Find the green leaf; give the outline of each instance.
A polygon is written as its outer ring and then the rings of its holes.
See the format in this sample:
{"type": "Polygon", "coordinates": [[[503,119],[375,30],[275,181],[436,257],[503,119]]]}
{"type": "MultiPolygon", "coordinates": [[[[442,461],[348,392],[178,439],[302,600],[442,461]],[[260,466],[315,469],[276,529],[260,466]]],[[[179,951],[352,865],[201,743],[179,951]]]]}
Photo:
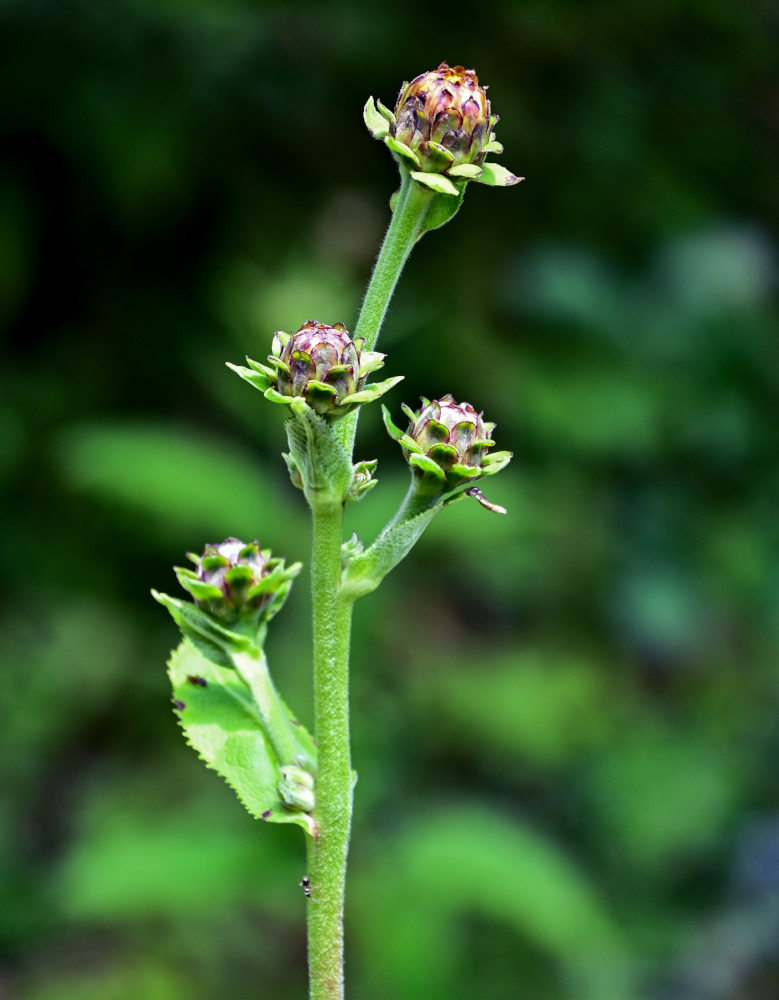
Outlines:
{"type": "Polygon", "coordinates": [[[360,554],[352,557],[343,573],[342,593],[347,597],[354,600],[375,590],[384,578],[408,553],[421,536],[441,506],[437,505],[409,519],[393,525],[386,529],[369,548],[360,554]]]}
{"type": "Polygon", "coordinates": [[[373,97],[369,97],[364,107],[363,116],[366,126],[375,139],[382,139],[389,134],[389,125],[387,119],[376,107],[373,97]]]}
{"type": "Polygon", "coordinates": [[[484,153],[494,153],[498,154],[503,153],[504,149],[503,144],[494,139],[492,139],[482,147],[481,152],[484,153]]]}
{"type": "MultiPolygon", "coordinates": [[[[188,742],[198,753],[206,765],[219,773],[232,788],[249,813],[256,818],[278,823],[295,823],[311,834],[313,821],[306,813],[287,810],[279,794],[279,763],[265,734],[252,712],[246,687],[235,672],[219,666],[203,656],[185,639],[171,655],[168,666],[179,722],[188,742]]],[[[290,714],[290,718],[297,727],[297,721],[290,714]]]]}
{"type": "Polygon", "coordinates": [[[506,168],[499,164],[492,162],[486,162],[482,164],[482,174],[475,182],[491,186],[511,186],[523,180],[525,178],[516,176],[506,168]]]}
{"type": "Polygon", "coordinates": [[[301,475],[307,497],[328,495],[336,500],[343,500],[348,492],[353,476],[352,462],[338,439],[330,423],[315,413],[301,397],[294,397],[289,405],[293,415],[286,423],[290,453],[301,475]]]}
{"type": "MultiPolygon", "coordinates": [[[[200,650],[203,655],[223,667],[232,667],[232,654],[245,652],[254,645],[250,639],[221,626],[209,615],[190,602],[171,597],[152,589],[152,596],[168,610],[185,637],[200,650]]],[[[259,634],[258,641],[263,637],[259,634]]]]}
{"type": "Polygon", "coordinates": [[[456,196],[460,194],[455,184],[446,177],[440,174],[417,171],[411,171],[411,177],[419,183],[427,187],[434,192],[452,196],[456,196]]]}

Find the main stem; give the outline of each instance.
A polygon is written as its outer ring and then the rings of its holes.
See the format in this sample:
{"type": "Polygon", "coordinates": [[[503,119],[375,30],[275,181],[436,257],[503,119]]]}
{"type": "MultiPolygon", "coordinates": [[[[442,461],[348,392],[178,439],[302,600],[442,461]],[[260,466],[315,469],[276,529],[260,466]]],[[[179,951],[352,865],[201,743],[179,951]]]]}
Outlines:
{"type": "Polygon", "coordinates": [[[341,502],[329,501],[312,504],[313,524],[312,580],[313,616],[315,729],[318,765],[316,785],[315,835],[308,838],[308,870],[310,898],[308,902],[308,929],[310,1000],[342,1000],[344,993],[343,962],[343,915],[346,867],[351,823],[353,778],[350,757],[348,681],[349,650],[352,602],[339,596],[343,521],[343,508],[341,502]]]}
{"type": "MultiPolygon", "coordinates": [[[[310,1000],[344,1000],[343,954],[343,918],[346,868],[351,823],[353,776],[351,771],[348,700],[348,672],[352,601],[340,595],[343,506],[339,501],[311,498],[313,522],[312,581],[313,613],[315,730],[318,766],[316,784],[315,835],[308,838],[308,929],[310,1000]]],[[[361,308],[353,338],[364,337],[367,351],[374,348],[394,288],[415,242],[422,230],[433,193],[412,181],[407,170],[401,169],[402,181],[392,217],[361,308]]],[[[348,455],[352,456],[357,423],[357,411],[339,420],[336,431],[348,455]]]]}
{"type": "MultiPolygon", "coordinates": [[[[353,338],[365,338],[365,349],[370,350],[374,349],[391,298],[403,268],[417,239],[423,230],[423,223],[433,197],[433,192],[412,180],[407,169],[401,168],[401,183],[390,224],[387,231],[364,298],[353,338]]],[[[359,409],[339,421],[338,432],[341,440],[348,453],[352,455],[359,409]]]]}

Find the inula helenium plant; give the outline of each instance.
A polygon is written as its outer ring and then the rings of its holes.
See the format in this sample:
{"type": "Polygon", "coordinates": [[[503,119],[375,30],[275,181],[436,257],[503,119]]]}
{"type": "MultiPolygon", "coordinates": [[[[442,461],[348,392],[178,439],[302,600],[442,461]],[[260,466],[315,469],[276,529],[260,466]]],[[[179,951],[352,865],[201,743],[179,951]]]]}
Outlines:
{"type": "Polygon", "coordinates": [[[494,425],[469,402],[456,402],[450,393],[433,400],[423,398],[418,412],[402,403],[409,427],[398,428],[384,407],[386,429],[399,444],[410,471],[409,490],[398,511],[371,544],[343,537],[344,504],[361,499],[376,485],[374,461],[355,461],[353,454],[359,408],[387,394],[403,376],[370,382],[386,358],[374,349],[395,285],[414,244],[424,233],[448,222],[459,211],[468,182],[507,187],[522,180],[488,157],[503,152],[493,130],[498,120],[474,71],[444,63],[402,85],[394,111],[371,97],[363,110],[368,131],[389,148],[400,170],[400,187],[391,200],[392,216],[352,336],[343,323],[309,319],[297,332],[277,332],[269,342],[267,359],[229,367],[264,395],[283,419],[289,451],[283,454],[293,483],[303,491],[312,515],[312,598],[315,729],[313,738],[277,692],[263,649],[268,624],[281,608],[301,564],[287,566],[257,542],[229,538],[189,557],[195,568],[176,568],[177,579],[192,600],[152,592],[171,614],[184,637],[169,661],[174,707],[188,743],[230,784],[254,818],[301,826],[306,839],[307,871],[302,880],[308,909],[310,1000],[343,999],[343,907],[355,777],[351,764],[348,699],[350,625],[354,601],[373,590],[408,553],[432,519],[450,503],[466,499],[505,514],[504,509],[488,501],[476,484],[507,466],[512,453],[495,450],[494,425]]]}

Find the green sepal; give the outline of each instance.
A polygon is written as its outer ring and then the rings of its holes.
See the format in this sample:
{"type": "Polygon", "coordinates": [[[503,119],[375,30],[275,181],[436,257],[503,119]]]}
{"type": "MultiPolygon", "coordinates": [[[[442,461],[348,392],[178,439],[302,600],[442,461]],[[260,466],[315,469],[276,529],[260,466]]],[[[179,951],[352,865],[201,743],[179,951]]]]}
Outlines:
{"type": "Polygon", "coordinates": [[[515,175],[506,168],[499,164],[492,162],[486,162],[482,164],[482,174],[475,182],[491,186],[511,186],[525,179],[515,175]]]}
{"type": "Polygon", "coordinates": [[[342,502],[349,491],[353,477],[353,467],[348,455],[336,436],[331,423],[320,416],[300,397],[290,397],[291,418],[286,422],[286,427],[291,457],[301,476],[305,493],[310,502],[326,497],[342,502]]]}
{"type": "Polygon", "coordinates": [[[493,138],[481,148],[481,153],[486,154],[492,153],[499,154],[503,153],[504,149],[503,144],[493,138]]]}
{"type": "MultiPolygon", "coordinates": [[[[280,796],[279,785],[283,775],[279,761],[268,736],[259,720],[250,692],[235,670],[220,666],[204,656],[185,638],[173,652],[168,662],[168,671],[172,686],[175,710],[186,740],[210,769],[215,770],[233,789],[244,806],[253,817],[271,822],[297,824],[312,836],[317,830],[309,814],[288,806],[280,796]]],[[[306,756],[316,755],[311,738],[282,701],[284,712],[306,750],[306,756]]]]}
{"type": "Polygon", "coordinates": [[[181,586],[196,600],[219,600],[223,598],[222,592],[215,586],[198,579],[197,575],[191,570],[180,567],[174,567],[174,571],[181,586]]]}
{"type": "Polygon", "coordinates": [[[447,471],[447,485],[454,486],[458,486],[465,482],[467,482],[481,478],[484,474],[483,470],[471,466],[455,463],[447,471]]]}
{"type": "Polygon", "coordinates": [[[233,667],[232,655],[244,653],[262,645],[266,629],[264,625],[260,626],[254,642],[249,637],[230,630],[216,622],[213,617],[190,602],[171,597],[152,589],[152,596],[168,610],[184,636],[207,658],[218,665],[225,667],[233,667]]]}
{"type": "Polygon", "coordinates": [[[391,124],[395,124],[396,118],[393,111],[386,107],[380,99],[376,99],[375,104],[378,110],[391,124]]]}
{"type": "Polygon", "coordinates": [[[232,364],[233,363],[227,362],[227,366],[251,385],[264,393],[272,384],[275,378],[265,372],[232,364]]]}
{"type": "Polygon", "coordinates": [[[446,481],[446,474],[439,464],[431,458],[424,454],[411,454],[409,457],[409,465],[415,470],[425,476],[432,477],[438,485],[437,493],[441,492],[443,485],[446,481]]]}
{"type": "Polygon", "coordinates": [[[460,193],[454,183],[441,174],[418,171],[411,171],[410,175],[414,180],[433,191],[440,194],[455,196],[460,193]]]}
{"type": "Polygon", "coordinates": [[[365,124],[374,139],[382,139],[389,134],[389,125],[388,120],[377,108],[373,97],[369,97],[364,107],[363,116],[365,124]]]}
{"type": "Polygon", "coordinates": [[[482,169],[474,164],[464,163],[447,170],[448,176],[467,179],[475,179],[481,176],[482,169]]]}
{"type": "MultiPolygon", "coordinates": [[[[275,379],[276,375],[276,370],[280,366],[286,369],[286,365],[273,355],[269,358],[274,366],[274,369],[247,356],[246,359],[248,366],[255,371],[265,374],[271,379],[275,379]]],[[[234,367],[229,362],[227,367],[234,367]]]]}
{"type": "Polygon", "coordinates": [[[382,415],[385,426],[390,437],[397,441],[401,441],[405,434],[401,429],[397,427],[392,420],[390,412],[386,406],[382,404],[382,415]]]}
{"type": "Polygon", "coordinates": [[[418,156],[420,163],[424,165],[425,169],[434,172],[444,173],[449,171],[454,162],[454,157],[452,153],[444,147],[437,143],[430,141],[419,144],[418,156]]]}
{"type": "Polygon", "coordinates": [[[408,146],[400,142],[391,136],[387,135],[383,141],[392,152],[398,156],[400,156],[402,161],[408,160],[418,168],[420,165],[420,160],[416,153],[408,146]]]}
{"type": "Polygon", "coordinates": [[[288,396],[278,392],[277,388],[270,386],[264,392],[265,399],[271,402],[284,405],[291,406],[293,401],[297,397],[288,396]]]}
{"type": "Polygon", "coordinates": [[[513,457],[513,453],[509,451],[500,451],[486,456],[483,458],[481,467],[482,475],[487,476],[493,475],[500,471],[507,466],[513,457]]]}
{"type": "Polygon", "coordinates": [[[336,404],[337,394],[336,388],[326,383],[311,378],[306,385],[306,395],[309,405],[320,415],[332,411],[336,404]]]}
{"type": "Polygon", "coordinates": [[[342,401],[341,405],[351,407],[362,404],[372,402],[378,399],[404,379],[404,376],[394,376],[378,383],[374,383],[359,391],[345,396],[342,401]]]}
{"type": "Polygon", "coordinates": [[[360,553],[355,553],[349,558],[342,575],[341,593],[348,599],[355,600],[375,590],[387,574],[402,561],[420,537],[442,505],[437,504],[412,517],[393,524],[384,531],[369,548],[360,553]]]}

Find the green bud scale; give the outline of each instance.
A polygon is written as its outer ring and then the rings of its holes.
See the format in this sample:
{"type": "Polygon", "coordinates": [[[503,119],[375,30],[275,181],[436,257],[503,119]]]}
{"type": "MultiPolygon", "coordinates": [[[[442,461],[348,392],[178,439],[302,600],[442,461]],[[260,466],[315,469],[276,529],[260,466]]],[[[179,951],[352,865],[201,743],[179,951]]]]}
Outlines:
{"type": "Polygon", "coordinates": [[[477,480],[496,473],[506,466],[512,457],[510,452],[487,453],[495,444],[491,436],[496,424],[483,420],[483,414],[477,412],[470,403],[458,403],[448,394],[438,400],[430,401],[422,396],[422,407],[416,413],[404,403],[401,407],[411,423],[405,433],[393,424],[388,412],[384,407],[384,421],[390,436],[400,443],[405,457],[411,467],[418,491],[434,497],[460,490],[464,487],[484,505],[492,509],[503,510],[488,503],[474,486],[477,480]]]}
{"type": "Polygon", "coordinates": [[[230,628],[246,623],[256,625],[271,618],[280,608],[286,598],[292,581],[301,568],[300,563],[286,568],[282,559],[272,557],[269,549],[261,550],[257,541],[245,543],[231,536],[222,543],[206,545],[201,556],[188,553],[188,557],[196,566],[195,571],[179,567],[174,568],[179,582],[191,595],[200,609],[218,619],[230,628]]]}
{"type": "Polygon", "coordinates": [[[496,139],[493,129],[499,117],[491,113],[490,102],[474,71],[442,62],[436,70],[423,73],[402,86],[394,112],[370,97],[364,111],[364,120],[374,138],[384,141],[400,164],[408,168],[415,180],[439,193],[458,194],[461,188],[455,182],[475,181],[493,186],[510,186],[522,180],[502,166],[485,160],[489,153],[502,153],[503,147],[496,139]]]}
{"type": "Polygon", "coordinates": [[[295,334],[279,331],[274,335],[268,366],[247,358],[249,368],[229,364],[240,376],[262,391],[269,401],[289,405],[300,397],[319,415],[331,420],[345,415],[360,405],[377,399],[400,381],[401,375],[366,387],[367,377],[383,365],[385,354],[364,350],[364,338],[352,340],[345,326],[341,323],[330,326],[309,320],[295,334]]]}

